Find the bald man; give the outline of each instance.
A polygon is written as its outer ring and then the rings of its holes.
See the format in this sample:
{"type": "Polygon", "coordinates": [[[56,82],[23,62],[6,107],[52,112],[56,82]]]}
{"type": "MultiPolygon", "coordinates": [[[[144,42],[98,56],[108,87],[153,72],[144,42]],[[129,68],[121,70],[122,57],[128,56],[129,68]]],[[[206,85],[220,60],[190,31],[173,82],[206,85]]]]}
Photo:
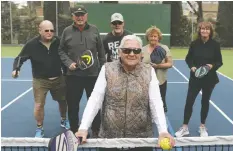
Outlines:
{"type": "Polygon", "coordinates": [[[40,137],[38,138],[44,137],[43,120],[44,122],[44,108],[46,96],[49,90],[53,99],[53,100],[57,101],[59,105],[59,109],[61,118],[61,127],[68,129],[71,127],[66,117],[67,108],[66,97],[65,99],[66,89],[65,80],[63,74],[66,70],[64,65],[62,63],[58,54],[58,49],[60,42],[59,38],[54,35],[54,26],[49,20],[45,20],[40,23],[39,28],[39,36],[36,37],[30,40],[25,44],[23,48],[19,54],[15,59],[13,64],[13,68],[12,77],[16,79],[19,75],[20,69],[22,65],[26,60],[30,59],[32,66],[33,83],[34,101],[35,101],[34,106],[34,116],[37,123],[37,127],[35,137],[40,137]]]}

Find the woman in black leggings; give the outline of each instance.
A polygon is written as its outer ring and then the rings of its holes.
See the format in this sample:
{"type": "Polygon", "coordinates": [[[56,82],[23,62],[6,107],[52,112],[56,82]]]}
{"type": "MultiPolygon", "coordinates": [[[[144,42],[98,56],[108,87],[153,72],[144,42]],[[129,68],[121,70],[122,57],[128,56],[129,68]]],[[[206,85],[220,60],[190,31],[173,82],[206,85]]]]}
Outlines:
{"type": "Polygon", "coordinates": [[[205,124],[209,109],[209,101],[213,90],[215,86],[219,81],[216,71],[223,65],[222,61],[222,57],[220,49],[220,44],[213,39],[213,35],[214,31],[211,22],[201,22],[198,26],[198,38],[191,43],[188,53],[185,60],[188,66],[191,70],[190,71],[189,85],[184,112],[184,118],[183,125],[175,134],[178,138],[189,134],[188,125],[190,118],[191,118],[193,105],[198,94],[200,90],[202,90],[201,111],[201,124],[199,128],[199,132],[201,137],[208,136],[207,130],[205,124]],[[207,75],[201,78],[195,77],[195,70],[204,65],[207,65],[210,70],[207,75]]]}

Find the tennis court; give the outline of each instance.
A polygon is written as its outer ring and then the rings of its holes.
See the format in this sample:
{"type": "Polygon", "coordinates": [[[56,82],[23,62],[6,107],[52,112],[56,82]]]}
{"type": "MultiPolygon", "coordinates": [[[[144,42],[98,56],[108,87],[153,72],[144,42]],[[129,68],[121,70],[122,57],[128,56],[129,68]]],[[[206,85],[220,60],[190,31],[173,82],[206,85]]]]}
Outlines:
{"type": "MultiPolygon", "coordinates": [[[[2,81],[2,99],[1,103],[2,125],[2,137],[34,137],[36,125],[33,114],[33,106],[34,104],[32,88],[32,82],[31,65],[28,60],[21,69],[20,77],[14,80],[11,76],[13,58],[2,58],[2,81]]],[[[232,108],[233,104],[232,100],[233,96],[232,90],[233,88],[233,80],[219,73],[220,82],[216,87],[211,98],[210,112],[207,121],[207,127],[210,136],[226,136],[233,135],[233,112],[232,108]]],[[[169,131],[173,134],[181,126],[183,118],[183,113],[188,84],[189,71],[184,60],[175,60],[173,68],[168,71],[168,88],[167,92],[168,112],[167,114],[168,126],[169,131]]],[[[58,110],[58,106],[56,102],[53,102],[50,93],[47,97],[45,108],[45,118],[44,122],[45,138],[50,138],[64,130],[60,127],[60,118],[58,110]]],[[[192,117],[189,124],[190,136],[195,138],[199,133],[197,132],[200,122],[200,118],[201,94],[199,94],[195,103],[192,117]]],[[[82,113],[87,101],[84,93],[80,104],[81,112],[79,116],[81,117],[82,113]]],[[[156,131],[155,136],[156,138],[158,136],[156,131]]],[[[231,146],[230,150],[233,150],[231,146]]]]}

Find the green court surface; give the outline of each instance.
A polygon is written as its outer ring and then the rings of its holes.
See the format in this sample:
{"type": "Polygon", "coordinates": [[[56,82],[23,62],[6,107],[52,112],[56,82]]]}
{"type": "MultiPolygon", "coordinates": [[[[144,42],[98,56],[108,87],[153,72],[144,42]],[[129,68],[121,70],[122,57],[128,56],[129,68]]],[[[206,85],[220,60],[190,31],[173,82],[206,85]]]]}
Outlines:
{"type": "MultiPolygon", "coordinates": [[[[233,71],[231,66],[233,63],[233,49],[222,49],[223,64],[224,64],[218,71],[231,78],[232,80],[233,78],[233,71]]],[[[19,46],[2,46],[1,49],[1,56],[4,57],[13,57],[17,56],[20,51],[23,48],[19,46]]],[[[171,52],[172,52],[173,59],[184,59],[187,53],[188,49],[189,48],[171,48],[171,52]]]]}

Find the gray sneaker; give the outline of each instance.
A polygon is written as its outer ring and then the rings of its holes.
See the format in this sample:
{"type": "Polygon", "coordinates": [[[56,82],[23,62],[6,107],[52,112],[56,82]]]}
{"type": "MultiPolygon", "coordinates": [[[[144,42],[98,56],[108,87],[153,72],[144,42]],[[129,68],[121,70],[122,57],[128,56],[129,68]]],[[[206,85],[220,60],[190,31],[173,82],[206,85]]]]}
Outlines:
{"type": "Polygon", "coordinates": [[[175,133],[176,138],[177,137],[182,137],[186,135],[189,135],[189,131],[188,128],[182,127],[175,133]]]}
{"type": "Polygon", "coordinates": [[[208,135],[207,128],[202,126],[200,126],[199,129],[198,133],[199,132],[200,133],[200,137],[208,137],[208,135]]]}

